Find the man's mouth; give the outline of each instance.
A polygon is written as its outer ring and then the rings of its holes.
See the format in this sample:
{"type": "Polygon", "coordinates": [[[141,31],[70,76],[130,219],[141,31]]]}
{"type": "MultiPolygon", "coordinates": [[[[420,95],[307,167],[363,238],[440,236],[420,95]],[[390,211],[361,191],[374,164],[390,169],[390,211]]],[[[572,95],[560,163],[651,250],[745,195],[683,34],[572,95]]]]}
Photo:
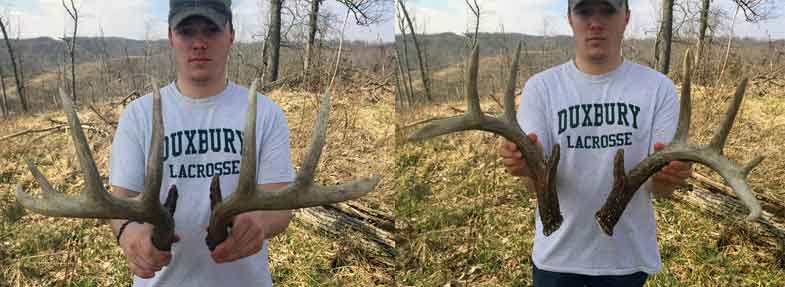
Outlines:
{"type": "Polygon", "coordinates": [[[191,58],[193,59],[189,59],[189,63],[204,63],[209,62],[212,60],[208,58],[191,58]]]}
{"type": "Polygon", "coordinates": [[[589,41],[602,41],[607,40],[603,37],[590,37],[586,40],[589,41]]]}

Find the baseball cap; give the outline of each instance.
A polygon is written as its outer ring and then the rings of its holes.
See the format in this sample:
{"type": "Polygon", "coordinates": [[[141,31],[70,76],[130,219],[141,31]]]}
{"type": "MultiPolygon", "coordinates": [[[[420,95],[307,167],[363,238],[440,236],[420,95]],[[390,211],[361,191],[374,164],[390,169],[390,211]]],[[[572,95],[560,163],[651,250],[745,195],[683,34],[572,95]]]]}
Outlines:
{"type": "Polygon", "coordinates": [[[607,3],[616,9],[619,10],[623,8],[627,5],[627,0],[569,0],[569,6],[570,10],[574,9],[576,6],[582,3],[589,2],[605,2],[607,3]]]}
{"type": "Polygon", "coordinates": [[[184,20],[193,16],[201,16],[206,18],[213,22],[217,25],[222,26],[232,19],[231,4],[231,0],[170,0],[169,21],[170,27],[176,27],[184,20]]]}

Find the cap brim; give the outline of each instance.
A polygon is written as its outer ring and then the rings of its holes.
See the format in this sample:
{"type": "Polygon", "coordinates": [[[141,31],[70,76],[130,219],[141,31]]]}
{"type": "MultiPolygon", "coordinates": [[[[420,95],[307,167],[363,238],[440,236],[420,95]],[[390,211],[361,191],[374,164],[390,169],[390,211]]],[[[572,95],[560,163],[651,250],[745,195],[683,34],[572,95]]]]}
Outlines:
{"type": "Polygon", "coordinates": [[[205,17],[212,22],[220,27],[223,27],[227,20],[226,16],[218,12],[213,9],[206,7],[188,7],[176,12],[174,16],[170,19],[169,23],[171,27],[176,27],[184,20],[190,17],[197,16],[205,17]]]}

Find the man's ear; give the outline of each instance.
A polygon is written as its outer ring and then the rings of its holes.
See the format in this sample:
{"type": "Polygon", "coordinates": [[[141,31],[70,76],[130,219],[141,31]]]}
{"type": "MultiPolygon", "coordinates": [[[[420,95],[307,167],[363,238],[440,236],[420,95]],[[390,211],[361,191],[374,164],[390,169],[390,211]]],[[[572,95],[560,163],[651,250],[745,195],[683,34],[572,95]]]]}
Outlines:
{"type": "Polygon", "coordinates": [[[230,35],[230,43],[232,43],[233,44],[235,40],[235,31],[232,24],[228,23],[227,22],[225,29],[229,29],[230,35]]]}
{"type": "Polygon", "coordinates": [[[171,28],[169,28],[168,31],[168,39],[170,47],[171,48],[175,47],[173,46],[173,42],[172,37],[173,37],[171,28]]]}
{"type": "Polygon", "coordinates": [[[628,24],[629,24],[629,20],[630,20],[631,13],[629,9],[626,9],[625,21],[625,25],[628,24]]]}

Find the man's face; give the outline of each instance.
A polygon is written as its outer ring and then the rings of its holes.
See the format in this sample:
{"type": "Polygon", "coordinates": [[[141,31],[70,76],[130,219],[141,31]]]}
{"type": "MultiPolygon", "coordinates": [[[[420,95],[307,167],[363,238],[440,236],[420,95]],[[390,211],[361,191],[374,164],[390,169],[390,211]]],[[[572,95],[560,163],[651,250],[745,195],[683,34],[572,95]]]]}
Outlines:
{"type": "Polygon", "coordinates": [[[594,62],[604,62],[610,57],[617,57],[620,55],[621,43],[626,26],[629,20],[629,10],[625,9],[616,9],[609,4],[603,1],[589,1],[578,5],[571,11],[568,18],[573,31],[576,43],[576,56],[594,62]]]}
{"type": "Polygon", "coordinates": [[[179,74],[195,82],[209,82],[217,79],[221,79],[224,74],[229,51],[233,43],[234,33],[229,27],[228,23],[221,27],[206,18],[195,16],[185,20],[169,31],[170,46],[174,49],[179,74]]]}

